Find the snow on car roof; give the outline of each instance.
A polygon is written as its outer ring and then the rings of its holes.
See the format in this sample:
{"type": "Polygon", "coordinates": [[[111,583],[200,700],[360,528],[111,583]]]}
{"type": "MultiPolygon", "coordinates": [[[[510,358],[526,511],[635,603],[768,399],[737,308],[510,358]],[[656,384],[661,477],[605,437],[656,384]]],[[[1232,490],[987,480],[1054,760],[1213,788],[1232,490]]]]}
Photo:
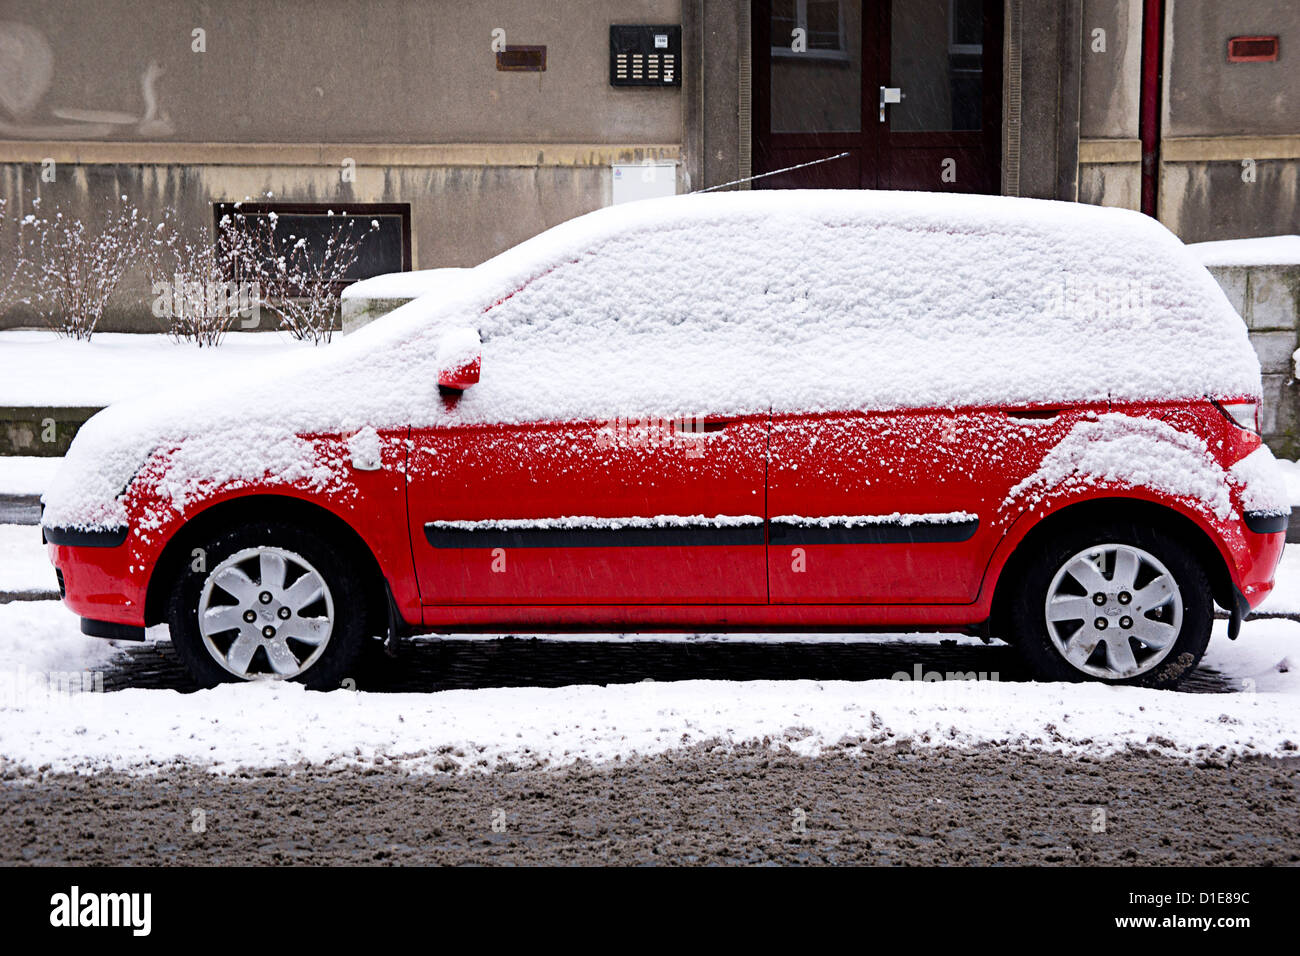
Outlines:
{"type": "Polygon", "coordinates": [[[413,301],[332,346],[249,365],[246,375],[193,386],[184,394],[113,406],[83,426],[47,499],[47,522],[101,525],[125,482],[154,447],[202,436],[203,452],[180,456],[215,479],[294,470],[295,447],[284,435],[391,426],[577,419],[1080,401],[1259,396],[1261,374],[1243,324],[1207,270],[1160,223],[1134,212],[1079,204],[998,197],[866,191],[757,191],[674,197],[609,207],[561,224],[469,270],[440,295],[413,301]],[[450,407],[439,400],[434,356],[449,330],[475,328],[483,340],[481,380],[450,407]]]}

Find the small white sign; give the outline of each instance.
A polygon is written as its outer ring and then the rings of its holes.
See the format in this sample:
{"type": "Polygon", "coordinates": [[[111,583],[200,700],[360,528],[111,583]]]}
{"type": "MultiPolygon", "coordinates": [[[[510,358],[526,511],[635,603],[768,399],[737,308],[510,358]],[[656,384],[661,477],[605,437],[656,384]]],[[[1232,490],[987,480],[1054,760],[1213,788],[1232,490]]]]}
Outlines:
{"type": "Polygon", "coordinates": [[[675,195],[677,191],[677,167],[674,162],[658,163],[616,164],[612,165],[612,204],[618,204],[642,199],[655,198],[675,195]]]}
{"type": "Polygon", "coordinates": [[[668,35],[664,34],[654,34],[654,47],[657,49],[664,49],[668,48],[668,35]]]}

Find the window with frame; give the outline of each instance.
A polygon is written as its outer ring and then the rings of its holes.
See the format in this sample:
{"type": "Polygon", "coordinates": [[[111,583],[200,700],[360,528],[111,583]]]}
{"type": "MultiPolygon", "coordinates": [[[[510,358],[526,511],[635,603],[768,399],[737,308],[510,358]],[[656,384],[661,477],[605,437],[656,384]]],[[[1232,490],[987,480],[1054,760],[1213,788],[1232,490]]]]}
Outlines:
{"type": "Polygon", "coordinates": [[[772,57],[793,57],[817,59],[848,60],[849,54],[845,34],[845,21],[842,0],[773,0],[771,24],[773,44],[771,50],[772,57]],[[795,29],[804,29],[807,47],[805,52],[795,52],[793,46],[795,29]]]}
{"type": "Polygon", "coordinates": [[[301,247],[309,258],[318,259],[324,256],[330,239],[344,237],[357,245],[357,256],[333,287],[339,291],[356,281],[393,272],[410,271],[412,267],[410,203],[318,204],[278,202],[213,203],[214,222],[218,241],[223,241],[227,230],[273,236],[273,243],[263,243],[263,256],[283,254],[291,248],[301,247]]]}

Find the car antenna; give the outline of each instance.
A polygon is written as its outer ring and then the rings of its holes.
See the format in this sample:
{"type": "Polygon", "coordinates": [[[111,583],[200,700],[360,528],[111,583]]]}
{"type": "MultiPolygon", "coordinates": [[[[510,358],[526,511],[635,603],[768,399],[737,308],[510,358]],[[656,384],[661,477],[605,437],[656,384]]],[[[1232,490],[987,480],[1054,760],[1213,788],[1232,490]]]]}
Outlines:
{"type": "Polygon", "coordinates": [[[704,193],[760,179],[842,158],[850,155],[849,150],[835,155],[769,172],[740,179],[693,191],[689,194],[704,193]]]}

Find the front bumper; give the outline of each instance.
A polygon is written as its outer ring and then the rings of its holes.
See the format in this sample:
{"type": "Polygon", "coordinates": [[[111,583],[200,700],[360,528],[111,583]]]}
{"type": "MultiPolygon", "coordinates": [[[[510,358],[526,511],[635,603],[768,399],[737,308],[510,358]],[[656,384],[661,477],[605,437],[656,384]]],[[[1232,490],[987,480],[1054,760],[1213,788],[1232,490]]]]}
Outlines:
{"type": "Polygon", "coordinates": [[[145,630],[143,626],[128,625],[96,620],[88,618],[81,618],[81,630],[84,635],[112,640],[145,641],[145,630]]]}
{"type": "Polygon", "coordinates": [[[145,624],[145,600],[151,560],[136,553],[135,543],[126,529],[88,532],[42,526],[42,533],[50,560],[58,576],[65,605],[79,616],[97,624],[143,628],[145,624]]]}

